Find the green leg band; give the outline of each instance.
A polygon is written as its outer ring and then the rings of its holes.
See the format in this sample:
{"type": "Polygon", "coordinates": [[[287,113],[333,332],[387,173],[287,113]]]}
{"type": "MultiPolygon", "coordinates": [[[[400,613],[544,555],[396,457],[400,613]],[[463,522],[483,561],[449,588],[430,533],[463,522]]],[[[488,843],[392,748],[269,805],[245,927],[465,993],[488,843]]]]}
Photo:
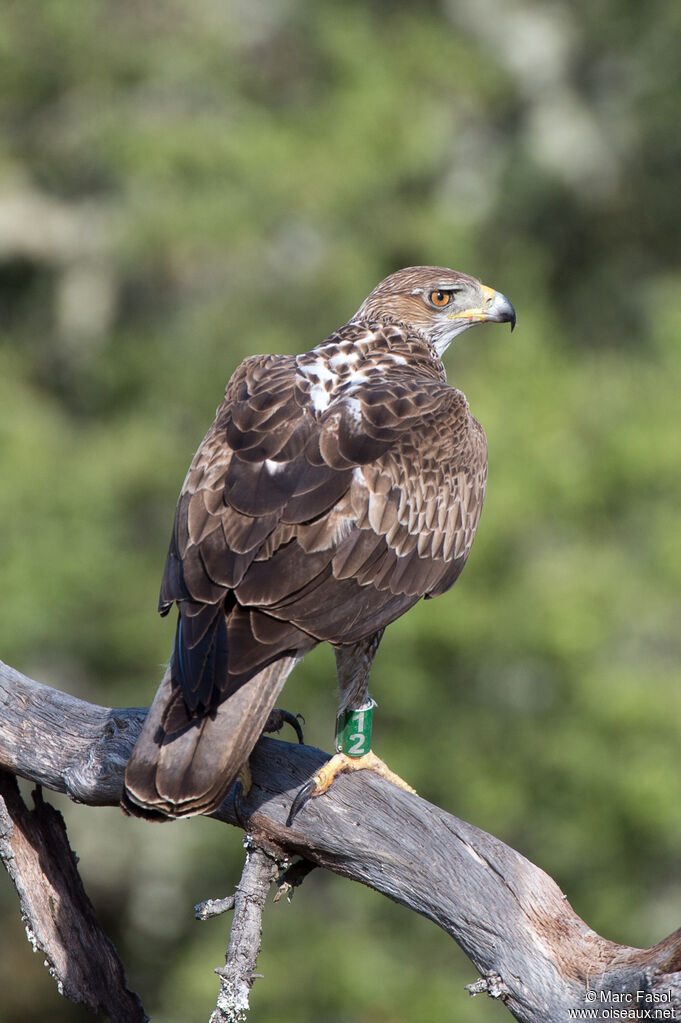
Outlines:
{"type": "Polygon", "coordinates": [[[374,701],[370,699],[368,703],[359,709],[342,711],[336,718],[335,750],[351,757],[360,757],[371,751],[372,716],[373,716],[374,701]]]}

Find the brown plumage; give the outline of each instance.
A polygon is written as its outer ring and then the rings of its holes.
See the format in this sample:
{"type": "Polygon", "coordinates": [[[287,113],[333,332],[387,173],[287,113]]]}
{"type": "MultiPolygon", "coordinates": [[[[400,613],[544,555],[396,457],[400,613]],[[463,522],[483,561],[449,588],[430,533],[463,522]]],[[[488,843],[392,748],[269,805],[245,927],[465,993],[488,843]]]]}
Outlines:
{"type": "Polygon", "coordinates": [[[179,616],[172,659],[127,768],[123,804],[130,812],[154,817],[208,812],[220,804],[256,741],[295,662],[321,640],[331,642],[337,653],[342,708],[366,701],[369,667],[383,629],[422,598],[440,595],[457,580],[470,551],[483,503],[487,464],[485,436],[462,393],[447,384],[441,356],[453,337],[477,321],[516,321],[510,302],[473,278],[441,267],[415,267],[393,273],[372,292],[349,323],[303,356],[253,356],[236,369],[212,425],[192,461],[180,495],[160,596],[162,615],[177,603],[179,616]]]}

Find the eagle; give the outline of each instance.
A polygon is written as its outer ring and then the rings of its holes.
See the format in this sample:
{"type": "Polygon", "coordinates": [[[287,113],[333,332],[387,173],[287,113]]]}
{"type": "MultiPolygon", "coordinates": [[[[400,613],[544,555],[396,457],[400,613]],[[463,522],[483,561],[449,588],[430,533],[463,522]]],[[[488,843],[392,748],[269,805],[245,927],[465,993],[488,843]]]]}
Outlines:
{"type": "Polygon", "coordinates": [[[339,691],[336,754],[296,796],[289,821],[309,798],[323,793],[341,771],[370,768],[407,787],[371,750],[369,672],[384,629],[421,599],[441,595],[455,583],[469,555],[481,513],[487,478],[487,439],[462,392],[447,383],[442,356],[455,337],[479,322],[516,322],[511,301],[473,277],[444,267],[418,266],[396,271],[377,285],[346,324],[304,355],[258,355],[246,359],[233,373],[215,417],[190,466],[180,493],[160,593],[159,612],[165,616],[175,604],[179,615],[171,659],[127,766],[121,806],[128,812],[155,820],[210,813],[221,804],[272,717],[280,691],[295,664],[318,643],[329,642],[335,651],[339,691]]]}

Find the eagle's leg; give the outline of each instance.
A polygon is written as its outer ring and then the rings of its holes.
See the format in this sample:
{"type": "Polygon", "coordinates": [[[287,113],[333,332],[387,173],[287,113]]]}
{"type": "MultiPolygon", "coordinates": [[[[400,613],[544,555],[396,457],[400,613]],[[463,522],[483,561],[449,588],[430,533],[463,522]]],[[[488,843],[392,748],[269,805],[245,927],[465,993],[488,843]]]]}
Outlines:
{"type": "Polygon", "coordinates": [[[371,770],[392,783],[413,793],[414,789],[391,770],[371,751],[372,712],[375,705],[368,692],[368,682],[370,670],[383,630],[367,639],[349,647],[335,647],[340,695],[340,702],[336,723],[335,754],[298,792],[292,804],[287,821],[288,826],[308,800],[326,792],[339,774],[360,770],[371,770]]]}
{"type": "MultiPolygon", "coordinates": [[[[263,733],[279,733],[286,723],[295,730],[299,745],[304,743],[302,725],[306,722],[301,714],[294,715],[292,712],[279,708],[272,709],[263,728],[263,733]]],[[[241,785],[236,794],[237,804],[248,795],[252,786],[252,777],[250,767],[250,759],[247,759],[239,770],[236,781],[241,785]]]]}

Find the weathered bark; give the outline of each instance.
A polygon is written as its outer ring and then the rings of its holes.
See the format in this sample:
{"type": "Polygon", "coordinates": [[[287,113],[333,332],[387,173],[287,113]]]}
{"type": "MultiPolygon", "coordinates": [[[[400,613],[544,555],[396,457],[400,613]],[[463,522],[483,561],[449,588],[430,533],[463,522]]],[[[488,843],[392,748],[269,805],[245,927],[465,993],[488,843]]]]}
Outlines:
{"type": "Polygon", "coordinates": [[[224,967],[219,967],[215,971],[222,981],[216,1007],[208,1023],[245,1023],[249,1008],[250,991],[256,976],[255,971],[261,947],[262,929],[262,916],[268,892],[283,860],[246,839],[247,855],[241,879],[234,896],[234,913],[224,967]]]}
{"type": "MultiPolygon", "coordinates": [[[[576,1016],[574,1010],[593,1010],[587,1019],[612,1019],[613,1006],[632,1010],[631,1018],[681,1019],[681,930],[646,950],[619,945],[600,937],[577,916],[554,881],[539,868],[495,838],[365,771],[339,779],[325,797],[309,802],[288,829],[286,819],[293,794],[327,756],[319,750],[263,738],[251,758],[253,787],[236,812],[232,791],[215,817],[246,829],[254,838],[369,886],[434,921],[458,942],[485,980],[472,986],[502,1000],[513,1015],[525,1023],[560,1023],[576,1016]],[[669,1015],[642,1015],[643,1010],[664,1011],[669,1015]]],[[[138,709],[112,710],[87,704],[25,678],[10,668],[0,668],[0,703],[3,707],[0,731],[0,766],[88,804],[116,804],[120,795],[124,765],[146,711],[138,709]]]]}
{"type": "Polygon", "coordinates": [[[15,777],[0,771],[0,855],[17,889],[27,936],[35,951],[41,951],[61,993],[93,1011],[101,1010],[119,1023],[144,1023],[147,1018],[138,997],[127,989],[124,969],[115,949],[99,925],[77,870],[77,861],[69,845],[62,815],[43,800],[39,789],[34,792],[35,810],[29,810],[21,797],[15,777]]]}

